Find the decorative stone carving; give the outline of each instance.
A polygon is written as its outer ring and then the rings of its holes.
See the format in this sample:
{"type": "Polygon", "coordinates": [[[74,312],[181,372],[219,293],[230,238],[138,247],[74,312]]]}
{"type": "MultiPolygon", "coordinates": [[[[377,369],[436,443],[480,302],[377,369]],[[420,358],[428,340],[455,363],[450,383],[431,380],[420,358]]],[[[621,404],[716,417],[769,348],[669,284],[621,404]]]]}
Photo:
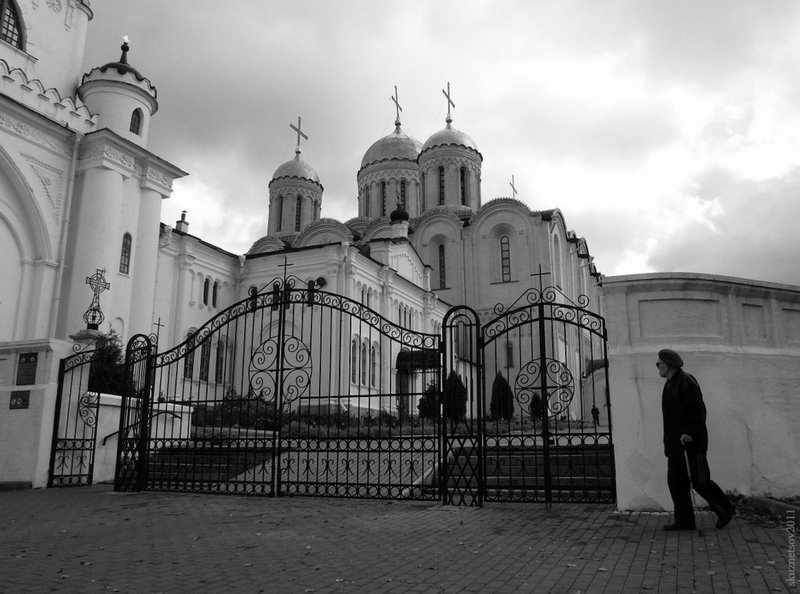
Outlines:
{"type": "Polygon", "coordinates": [[[40,182],[45,195],[48,200],[53,220],[57,222],[60,216],[62,206],[64,179],[64,172],[27,154],[22,154],[40,182]]]}

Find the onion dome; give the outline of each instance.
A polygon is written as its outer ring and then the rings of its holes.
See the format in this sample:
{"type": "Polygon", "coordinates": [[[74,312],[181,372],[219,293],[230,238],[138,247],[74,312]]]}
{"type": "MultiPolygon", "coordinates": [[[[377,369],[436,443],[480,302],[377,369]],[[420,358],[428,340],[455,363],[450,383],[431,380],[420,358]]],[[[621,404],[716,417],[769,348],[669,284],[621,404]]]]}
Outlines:
{"type": "Polygon", "coordinates": [[[390,220],[392,224],[398,222],[409,221],[409,214],[402,205],[398,203],[397,208],[390,213],[390,220]]]}
{"type": "Polygon", "coordinates": [[[475,141],[467,134],[452,127],[452,119],[448,116],[446,120],[446,127],[442,130],[433,134],[425,143],[422,148],[422,152],[437,146],[449,146],[447,145],[461,146],[472,149],[479,152],[475,141]]]}
{"type": "Polygon", "coordinates": [[[277,168],[272,178],[274,181],[283,178],[291,178],[306,179],[314,182],[320,185],[320,180],[318,174],[311,165],[301,158],[301,151],[299,147],[295,150],[295,157],[281,165],[277,168]]]}
{"type": "Polygon", "coordinates": [[[417,140],[403,133],[399,119],[395,121],[395,128],[394,132],[376,141],[366,152],[362,160],[361,165],[362,169],[370,164],[382,161],[391,160],[401,160],[416,161],[421,149],[421,143],[417,140]]]}

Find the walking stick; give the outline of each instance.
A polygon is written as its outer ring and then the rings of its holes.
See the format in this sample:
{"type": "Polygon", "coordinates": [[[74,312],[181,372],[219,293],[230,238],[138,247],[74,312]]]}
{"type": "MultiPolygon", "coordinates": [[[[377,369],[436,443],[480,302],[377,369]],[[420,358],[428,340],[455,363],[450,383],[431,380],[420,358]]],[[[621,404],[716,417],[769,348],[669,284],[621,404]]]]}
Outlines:
{"type": "MultiPolygon", "coordinates": [[[[692,502],[693,509],[693,513],[697,514],[697,507],[690,465],[689,463],[688,452],[684,444],[684,458],[686,466],[687,474],[690,484],[690,491],[692,502]]],[[[696,519],[696,524],[698,531],[698,535],[702,537],[702,530],[699,519],[696,519]]]]}

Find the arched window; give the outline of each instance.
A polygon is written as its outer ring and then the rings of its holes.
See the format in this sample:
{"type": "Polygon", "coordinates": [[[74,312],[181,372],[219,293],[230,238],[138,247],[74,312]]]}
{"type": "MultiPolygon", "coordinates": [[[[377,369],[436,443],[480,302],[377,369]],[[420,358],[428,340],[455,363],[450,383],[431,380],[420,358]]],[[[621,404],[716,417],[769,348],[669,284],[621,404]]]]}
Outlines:
{"type": "Polygon", "coordinates": [[[441,289],[446,288],[446,270],[445,251],[445,247],[442,243],[438,247],[439,279],[439,288],[441,289]]]}
{"type": "Polygon", "coordinates": [[[381,217],[386,216],[386,182],[381,182],[380,187],[381,211],[381,217]]]}
{"type": "MultiPolygon", "coordinates": [[[[192,350],[185,355],[184,362],[183,375],[185,379],[191,380],[193,376],[194,361],[195,351],[192,350]]],[[[191,339],[194,335],[195,330],[190,330],[187,334],[187,339],[191,339]]]]}
{"type": "Polygon", "coordinates": [[[119,272],[125,274],[129,274],[130,265],[132,238],[131,233],[125,233],[123,236],[120,257],[119,272]]]}
{"type": "Polygon", "coordinates": [[[218,290],[219,284],[216,280],[213,285],[212,292],[212,305],[215,309],[217,307],[218,295],[218,290]]]}
{"type": "Polygon", "coordinates": [[[5,42],[21,50],[24,49],[23,44],[22,29],[18,10],[13,0],[0,0],[2,7],[2,17],[0,23],[0,39],[5,42]]]}
{"type": "Polygon", "coordinates": [[[370,377],[370,385],[376,388],[377,382],[378,356],[377,358],[378,347],[377,343],[374,343],[371,348],[371,354],[370,377]]]}
{"type": "Polygon", "coordinates": [[[368,361],[367,362],[368,352],[368,346],[366,342],[361,344],[361,355],[360,359],[361,369],[361,385],[367,385],[368,361]]]}
{"type": "Polygon", "coordinates": [[[301,228],[302,201],[301,197],[299,195],[296,200],[295,223],[295,232],[299,232],[301,228]]]}
{"type": "Polygon", "coordinates": [[[143,120],[142,111],[140,108],[136,108],[131,115],[129,131],[137,135],[141,135],[142,122],[143,120]]]}
{"type": "Polygon", "coordinates": [[[364,213],[366,217],[370,217],[370,190],[368,185],[364,190],[365,202],[365,213],[364,213]]]}
{"type": "Polygon", "coordinates": [[[221,339],[217,344],[215,356],[215,376],[214,381],[219,384],[224,383],[225,354],[225,343],[221,339]]]}
{"type": "Polygon", "coordinates": [[[500,239],[500,254],[502,278],[502,282],[510,282],[511,280],[510,248],[510,241],[508,236],[502,236],[500,239]]]}
{"type": "Polygon", "coordinates": [[[401,179],[400,186],[400,205],[403,210],[407,210],[406,203],[406,181],[401,179]]]}
{"type": "Polygon", "coordinates": [[[467,205],[468,201],[467,187],[467,171],[466,167],[460,167],[460,183],[461,205],[467,205]]]}
{"type": "Polygon", "coordinates": [[[209,340],[207,340],[201,345],[200,354],[200,362],[199,379],[202,381],[208,381],[209,377],[210,360],[211,350],[211,344],[209,340]]]}
{"type": "Polygon", "coordinates": [[[275,227],[276,231],[281,231],[283,227],[283,213],[284,197],[280,194],[277,199],[277,206],[276,210],[277,224],[275,227]]]}
{"type": "Polygon", "coordinates": [[[438,205],[445,205],[445,180],[444,167],[440,166],[438,169],[438,205]]]}
{"type": "Polygon", "coordinates": [[[419,212],[424,212],[426,205],[426,177],[425,173],[421,173],[421,211],[419,212]]]}
{"type": "Polygon", "coordinates": [[[203,296],[202,301],[203,305],[208,305],[209,301],[210,279],[206,278],[203,285],[203,296]]]}
{"type": "Polygon", "coordinates": [[[351,373],[351,383],[357,383],[358,379],[358,348],[359,343],[357,337],[352,340],[351,347],[350,365],[351,373]]]}

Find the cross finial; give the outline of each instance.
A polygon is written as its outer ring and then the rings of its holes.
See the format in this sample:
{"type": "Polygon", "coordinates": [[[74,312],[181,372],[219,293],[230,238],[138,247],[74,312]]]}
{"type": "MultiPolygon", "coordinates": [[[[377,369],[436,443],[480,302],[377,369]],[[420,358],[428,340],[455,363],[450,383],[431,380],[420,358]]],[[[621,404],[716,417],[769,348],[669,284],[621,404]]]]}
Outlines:
{"type": "Polygon", "coordinates": [[[294,130],[297,134],[297,142],[296,153],[300,153],[301,151],[300,147],[301,137],[308,140],[308,136],[302,132],[301,127],[301,118],[299,115],[298,118],[297,127],[293,124],[289,124],[290,128],[294,130]]]}
{"type": "Polygon", "coordinates": [[[445,96],[447,100],[448,108],[446,122],[449,123],[452,121],[451,116],[451,107],[455,109],[455,105],[451,98],[450,91],[450,84],[451,83],[447,82],[447,92],[443,89],[442,91],[445,96]]]}
{"type": "Polygon", "coordinates": [[[516,198],[517,192],[517,190],[515,186],[515,181],[513,173],[511,182],[509,182],[510,187],[512,188],[513,198],[516,198]]]}
{"type": "Polygon", "coordinates": [[[389,99],[394,103],[396,107],[396,118],[395,125],[398,126],[400,125],[400,121],[399,114],[402,110],[402,108],[399,104],[399,102],[397,86],[395,84],[394,89],[394,95],[389,99]]]}

